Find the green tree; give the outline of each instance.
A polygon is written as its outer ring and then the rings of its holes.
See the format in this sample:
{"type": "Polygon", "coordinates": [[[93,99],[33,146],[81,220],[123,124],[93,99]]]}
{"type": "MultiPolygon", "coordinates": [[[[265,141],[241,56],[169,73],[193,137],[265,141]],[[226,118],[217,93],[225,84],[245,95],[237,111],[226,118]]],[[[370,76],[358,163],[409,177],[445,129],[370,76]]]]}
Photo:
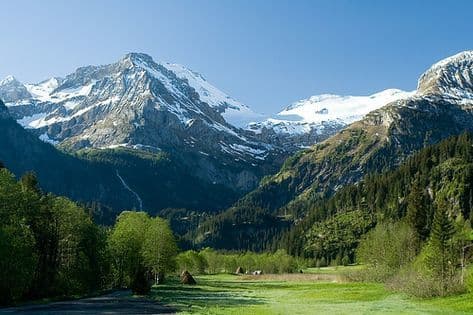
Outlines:
{"type": "Polygon", "coordinates": [[[409,225],[414,228],[420,240],[425,240],[429,235],[428,217],[430,216],[429,209],[429,203],[426,197],[419,180],[416,180],[412,186],[411,191],[407,197],[407,207],[406,220],[409,225]]]}
{"type": "Polygon", "coordinates": [[[356,252],[358,262],[362,263],[367,265],[367,277],[372,280],[383,281],[397,273],[402,267],[407,265],[413,261],[418,251],[417,235],[414,229],[408,225],[402,222],[392,223],[378,223],[376,227],[365,235],[362,239],[356,252]]]}
{"type": "Polygon", "coordinates": [[[167,222],[161,218],[157,217],[152,219],[151,219],[144,233],[144,240],[142,249],[142,253],[145,265],[151,269],[157,280],[163,280],[166,273],[175,269],[175,260],[178,250],[174,236],[167,222]]]}
{"type": "Polygon", "coordinates": [[[22,176],[20,180],[22,188],[25,190],[29,190],[38,194],[42,193],[41,192],[41,189],[40,189],[38,180],[34,172],[28,172],[22,176]]]}
{"type": "Polygon", "coordinates": [[[122,286],[129,286],[137,270],[143,262],[142,250],[143,244],[148,227],[150,218],[145,212],[139,212],[125,211],[118,216],[117,221],[109,237],[109,243],[114,270],[115,280],[115,285],[122,286]]]}
{"type": "Polygon", "coordinates": [[[204,255],[193,250],[189,250],[181,253],[176,257],[176,263],[178,267],[178,271],[182,271],[187,270],[192,274],[201,274],[205,272],[208,266],[207,260],[204,255]]]}
{"type": "Polygon", "coordinates": [[[29,288],[32,282],[37,261],[37,257],[34,250],[34,238],[28,227],[20,221],[5,225],[0,223],[0,304],[7,304],[17,300],[22,297],[29,288]]]}
{"type": "Polygon", "coordinates": [[[59,293],[68,294],[86,292],[96,289],[101,286],[101,279],[108,268],[106,265],[108,261],[104,259],[106,248],[103,236],[98,228],[92,221],[86,212],[86,210],[75,203],[63,197],[58,197],[53,199],[53,211],[57,222],[58,232],[58,275],[57,279],[59,293]]]}
{"type": "Polygon", "coordinates": [[[211,248],[205,248],[205,249],[199,252],[199,255],[203,257],[203,258],[206,262],[207,266],[207,271],[209,274],[213,274],[217,273],[221,271],[223,267],[223,261],[222,256],[213,249],[211,248]]]}
{"type": "Polygon", "coordinates": [[[455,231],[454,225],[447,212],[446,204],[443,201],[436,209],[432,225],[431,236],[425,252],[426,261],[427,266],[435,278],[439,281],[441,293],[443,295],[447,292],[450,280],[453,278],[455,270],[457,257],[456,257],[452,241],[455,231]]]}

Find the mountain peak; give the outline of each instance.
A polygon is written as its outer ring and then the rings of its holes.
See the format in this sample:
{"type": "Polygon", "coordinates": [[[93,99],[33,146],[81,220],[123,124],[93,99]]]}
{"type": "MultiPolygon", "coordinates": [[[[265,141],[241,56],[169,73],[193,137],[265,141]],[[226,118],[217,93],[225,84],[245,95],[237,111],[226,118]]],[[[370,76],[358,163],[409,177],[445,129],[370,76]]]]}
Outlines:
{"type": "Polygon", "coordinates": [[[19,82],[13,75],[9,75],[4,78],[4,79],[0,81],[0,85],[9,85],[13,83],[19,83],[19,82]]]}
{"type": "Polygon", "coordinates": [[[473,51],[464,51],[440,61],[431,66],[428,70],[421,75],[418,82],[418,92],[421,94],[442,94],[447,97],[458,99],[473,99],[473,51]]]}
{"type": "Polygon", "coordinates": [[[119,61],[122,63],[126,63],[132,65],[138,65],[138,66],[142,64],[150,64],[154,63],[154,62],[153,58],[149,55],[144,53],[132,52],[127,54],[119,61]]]}
{"type": "Polygon", "coordinates": [[[433,65],[430,69],[431,70],[435,70],[440,68],[444,68],[452,65],[467,62],[471,62],[473,59],[473,50],[466,50],[468,51],[463,51],[458,53],[454,55],[441,60],[433,65]]]}
{"type": "Polygon", "coordinates": [[[0,81],[0,97],[4,102],[8,103],[13,101],[26,99],[31,97],[25,86],[21,83],[13,76],[9,75],[4,79],[0,81]]]}

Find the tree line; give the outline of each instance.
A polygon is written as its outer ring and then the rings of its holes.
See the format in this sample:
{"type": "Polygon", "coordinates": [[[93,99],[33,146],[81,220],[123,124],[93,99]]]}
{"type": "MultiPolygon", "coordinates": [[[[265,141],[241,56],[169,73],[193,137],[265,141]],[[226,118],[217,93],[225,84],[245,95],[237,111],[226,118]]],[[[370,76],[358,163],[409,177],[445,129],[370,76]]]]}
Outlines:
{"type": "Polygon", "coordinates": [[[187,270],[194,274],[207,274],[230,273],[246,273],[259,272],[272,274],[283,273],[289,273],[298,272],[308,266],[309,261],[301,258],[296,258],[287,254],[284,250],[279,250],[273,253],[267,252],[262,253],[250,252],[239,252],[235,253],[229,252],[220,252],[210,248],[206,248],[199,251],[191,250],[185,251],[179,254],[175,260],[179,270],[187,270]]]}

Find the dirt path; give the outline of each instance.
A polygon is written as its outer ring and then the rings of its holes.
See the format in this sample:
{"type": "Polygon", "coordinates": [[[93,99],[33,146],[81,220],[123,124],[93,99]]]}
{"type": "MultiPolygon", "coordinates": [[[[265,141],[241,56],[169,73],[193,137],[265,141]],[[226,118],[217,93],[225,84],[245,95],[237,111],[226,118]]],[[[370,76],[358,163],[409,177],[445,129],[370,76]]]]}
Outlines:
{"type": "Polygon", "coordinates": [[[18,307],[0,309],[0,314],[80,314],[82,315],[89,314],[175,314],[175,310],[157,303],[149,299],[130,297],[130,291],[117,291],[112,293],[97,297],[69,301],[57,302],[39,305],[29,305],[18,307]]]}

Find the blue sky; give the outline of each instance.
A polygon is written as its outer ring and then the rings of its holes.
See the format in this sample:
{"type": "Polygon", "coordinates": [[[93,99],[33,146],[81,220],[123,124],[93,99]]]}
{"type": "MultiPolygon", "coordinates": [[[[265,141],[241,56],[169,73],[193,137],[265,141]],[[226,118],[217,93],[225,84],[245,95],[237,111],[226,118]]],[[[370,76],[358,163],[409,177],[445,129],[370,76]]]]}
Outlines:
{"type": "Polygon", "coordinates": [[[180,63],[202,74],[216,86],[260,112],[271,113],[294,101],[312,95],[326,93],[360,95],[367,95],[386,88],[415,89],[418,76],[434,62],[460,51],[473,48],[473,36],[471,32],[471,15],[473,11],[473,1],[407,1],[329,0],[325,1],[201,0],[184,1],[92,0],[45,1],[0,0],[0,78],[12,73],[23,82],[36,82],[54,75],[62,76],[83,65],[112,63],[126,53],[133,51],[149,53],[157,60],[180,63]]]}

